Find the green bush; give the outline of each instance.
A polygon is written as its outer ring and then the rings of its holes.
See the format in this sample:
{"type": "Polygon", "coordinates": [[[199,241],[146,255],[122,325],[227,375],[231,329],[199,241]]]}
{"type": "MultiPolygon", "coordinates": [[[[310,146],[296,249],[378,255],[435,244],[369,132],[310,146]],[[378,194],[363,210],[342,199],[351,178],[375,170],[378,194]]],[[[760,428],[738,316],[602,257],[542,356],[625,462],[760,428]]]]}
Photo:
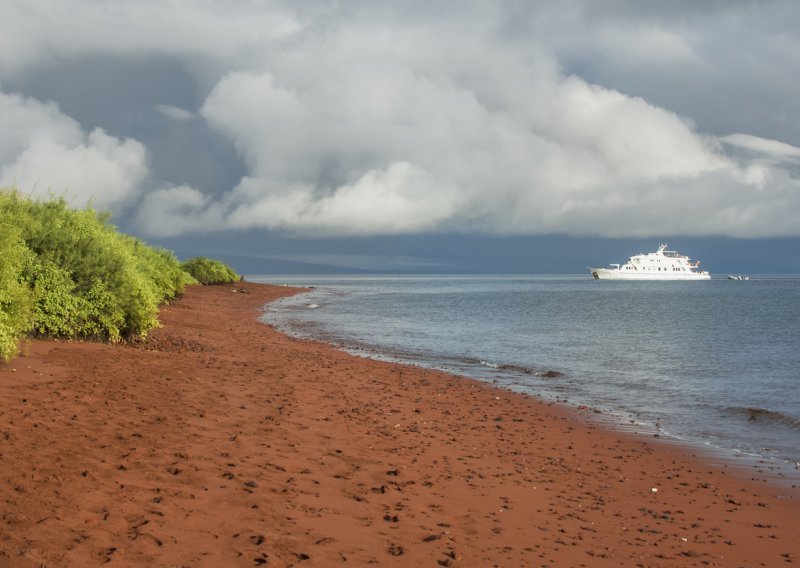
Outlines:
{"type": "Polygon", "coordinates": [[[48,337],[89,338],[114,342],[131,336],[144,336],[148,330],[158,325],[157,312],[159,304],[181,293],[185,285],[197,282],[182,269],[178,260],[171,252],[150,247],[136,238],[121,233],[109,222],[109,216],[89,209],[71,210],[62,199],[35,202],[13,189],[0,189],[0,356],[7,360],[15,355],[19,338],[26,333],[48,337]]]}
{"type": "Polygon", "coordinates": [[[22,280],[22,274],[25,267],[31,260],[31,255],[20,236],[20,232],[18,228],[8,223],[0,216],[0,358],[8,360],[17,354],[19,338],[29,330],[32,324],[31,297],[27,284],[22,280]]]}
{"type": "Polygon", "coordinates": [[[235,271],[225,264],[220,261],[203,257],[196,257],[186,261],[181,265],[183,270],[189,274],[200,283],[205,285],[214,284],[223,284],[237,281],[241,278],[235,271]]]}

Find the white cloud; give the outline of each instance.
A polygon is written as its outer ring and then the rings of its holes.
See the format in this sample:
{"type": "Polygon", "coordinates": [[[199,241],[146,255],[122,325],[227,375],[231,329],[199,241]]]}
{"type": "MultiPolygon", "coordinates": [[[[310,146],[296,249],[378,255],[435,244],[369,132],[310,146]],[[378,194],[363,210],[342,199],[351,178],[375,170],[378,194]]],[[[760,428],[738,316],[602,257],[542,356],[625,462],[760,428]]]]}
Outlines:
{"type": "Polygon", "coordinates": [[[429,173],[406,162],[396,162],[381,170],[369,170],[353,183],[341,186],[324,196],[316,196],[311,186],[296,186],[273,191],[252,179],[245,180],[232,194],[236,203],[228,217],[230,224],[241,228],[262,227],[319,234],[379,235],[436,230],[441,224],[450,221],[454,196],[445,194],[429,173]]]}
{"type": "Polygon", "coordinates": [[[214,201],[195,189],[187,186],[163,188],[149,193],[143,201],[138,214],[138,225],[149,234],[161,237],[177,235],[186,232],[213,231],[225,228],[265,228],[319,235],[338,234],[365,235],[394,234],[436,229],[450,219],[452,198],[438,197],[430,175],[406,162],[392,163],[386,170],[370,170],[351,185],[341,187],[324,197],[317,197],[312,186],[302,184],[276,185],[257,178],[246,178],[221,200],[214,201]]]}
{"type": "Polygon", "coordinates": [[[98,128],[86,134],[77,122],[65,115],[53,103],[44,103],[17,95],[0,92],[0,131],[8,135],[0,136],[0,186],[15,185],[26,192],[47,197],[51,194],[62,195],[76,206],[84,206],[90,202],[101,209],[119,206],[135,193],[148,173],[145,147],[135,140],[115,138],[98,128]]]}
{"type": "MultiPolygon", "coordinates": [[[[476,64],[468,81],[458,75],[463,62],[432,70],[408,55],[406,45],[394,36],[374,44],[367,55],[352,53],[358,41],[328,38],[323,49],[308,52],[309,59],[278,76],[271,71],[238,71],[221,78],[200,110],[211,126],[228,136],[246,161],[250,176],[219,201],[225,226],[278,228],[303,234],[316,233],[353,235],[421,232],[439,228],[496,233],[566,233],[635,236],[672,233],[759,235],[789,231],[786,210],[794,211],[800,203],[800,185],[786,172],[778,176],[769,166],[726,155],[718,139],[698,132],[690,121],[640,99],[563,74],[541,53],[527,65],[516,63],[512,74],[503,49],[492,50],[480,41],[459,44],[465,60],[476,64]],[[309,60],[319,73],[319,83],[305,81],[309,60]],[[375,70],[374,61],[386,62],[385,68],[375,70]]],[[[435,37],[422,43],[437,52],[435,37]]],[[[290,69],[278,62],[274,69],[290,69]]]]}
{"type": "Polygon", "coordinates": [[[223,228],[221,219],[218,210],[202,192],[188,186],[179,186],[159,188],[147,194],[143,199],[139,208],[137,218],[140,228],[151,236],[162,237],[174,236],[187,232],[196,232],[200,230],[213,231],[223,228]]]}
{"type": "Polygon", "coordinates": [[[0,159],[0,163],[4,164],[15,158],[32,140],[47,139],[56,139],[66,144],[79,144],[84,137],[79,123],[62,113],[55,103],[43,102],[17,94],[0,92],[0,159]]]}
{"type": "Polygon", "coordinates": [[[165,104],[159,104],[155,106],[155,110],[162,115],[173,120],[180,121],[185,121],[197,118],[197,115],[187,110],[173,105],[165,104]]]}
{"type": "Polygon", "coordinates": [[[739,133],[736,133],[719,138],[721,141],[727,144],[779,159],[793,159],[800,158],[800,148],[775,140],[767,139],[751,135],[739,133]]]}
{"type": "Polygon", "coordinates": [[[665,65],[679,65],[702,66],[702,60],[694,51],[692,46],[683,35],[676,31],[653,25],[644,25],[637,22],[621,27],[617,25],[603,26],[596,32],[597,36],[596,41],[602,45],[606,56],[613,59],[616,64],[637,67],[665,65]]]}

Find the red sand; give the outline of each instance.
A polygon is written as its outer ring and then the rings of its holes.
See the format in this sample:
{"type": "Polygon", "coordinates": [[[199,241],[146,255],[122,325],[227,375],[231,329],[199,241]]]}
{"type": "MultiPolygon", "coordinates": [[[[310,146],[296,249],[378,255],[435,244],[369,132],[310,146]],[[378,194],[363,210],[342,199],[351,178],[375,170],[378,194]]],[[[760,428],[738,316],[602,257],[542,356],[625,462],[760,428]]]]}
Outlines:
{"type": "Polygon", "coordinates": [[[779,566],[800,558],[800,489],[751,479],[690,456],[690,450],[598,427],[580,413],[447,374],[357,358],[324,345],[287,338],[257,321],[258,307],[293,290],[243,283],[233,287],[194,287],[161,313],[164,326],[139,348],[80,343],[32,341],[24,354],[0,371],[0,515],[0,566],[316,566],[372,564],[402,566],[779,566]]]}

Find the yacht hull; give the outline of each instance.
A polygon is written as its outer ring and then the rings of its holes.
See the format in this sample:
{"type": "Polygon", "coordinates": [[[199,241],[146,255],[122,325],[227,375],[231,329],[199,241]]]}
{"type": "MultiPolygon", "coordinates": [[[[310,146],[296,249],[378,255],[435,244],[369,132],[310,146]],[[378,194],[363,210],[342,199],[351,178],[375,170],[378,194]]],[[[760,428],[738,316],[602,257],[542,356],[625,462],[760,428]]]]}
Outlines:
{"type": "Polygon", "coordinates": [[[686,281],[709,280],[711,276],[706,272],[699,272],[676,273],[672,274],[668,272],[638,273],[606,268],[589,268],[590,272],[595,279],[614,280],[641,281],[686,281]]]}

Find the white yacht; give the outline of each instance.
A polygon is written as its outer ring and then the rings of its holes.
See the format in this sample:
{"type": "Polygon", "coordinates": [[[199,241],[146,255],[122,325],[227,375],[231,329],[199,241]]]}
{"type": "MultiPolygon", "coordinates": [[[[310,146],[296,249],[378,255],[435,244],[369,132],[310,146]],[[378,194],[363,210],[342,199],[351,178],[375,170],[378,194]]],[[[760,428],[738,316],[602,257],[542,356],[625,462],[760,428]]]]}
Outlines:
{"type": "Polygon", "coordinates": [[[673,251],[666,250],[667,244],[661,244],[656,252],[648,253],[642,253],[632,256],[625,264],[610,264],[610,268],[588,268],[594,279],[637,280],[656,280],[660,281],[673,280],[710,280],[710,273],[699,269],[700,261],[691,262],[690,258],[673,251]]]}

